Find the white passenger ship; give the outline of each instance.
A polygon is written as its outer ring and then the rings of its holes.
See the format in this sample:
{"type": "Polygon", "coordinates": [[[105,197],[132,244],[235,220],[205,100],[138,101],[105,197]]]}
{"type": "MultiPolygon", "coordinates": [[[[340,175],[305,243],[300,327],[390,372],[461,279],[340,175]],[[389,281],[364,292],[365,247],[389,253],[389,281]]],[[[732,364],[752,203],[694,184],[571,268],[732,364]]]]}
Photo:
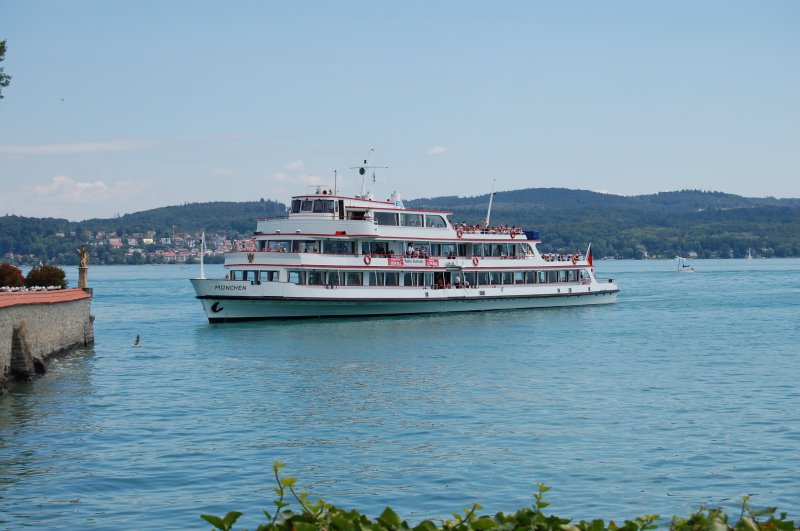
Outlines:
{"type": "Polygon", "coordinates": [[[387,201],[377,201],[362,188],[361,195],[351,197],[338,195],[328,187],[318,187],[314,192],[293,197],[287,217],[258,219],[253,252],[232,252],[225,255],[226,278],[214,279],[199,278],[190,280],[211,323],[266,319],[391,315],[536,308],[615,303],[618,287],[611,279],[600,280],[595,276],[590,245],[586,255],[542,255],[536,246],[541,242],[537,233],[512,227],[469,226],[450,221],[451,212],[406,208],[396,193],[387,201]]]}

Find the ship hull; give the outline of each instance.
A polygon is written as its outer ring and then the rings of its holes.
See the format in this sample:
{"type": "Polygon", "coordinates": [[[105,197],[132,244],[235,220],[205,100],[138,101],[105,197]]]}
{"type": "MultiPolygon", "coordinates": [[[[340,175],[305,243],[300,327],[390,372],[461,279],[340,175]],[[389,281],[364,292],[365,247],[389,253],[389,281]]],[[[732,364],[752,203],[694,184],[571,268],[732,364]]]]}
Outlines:
{"type": "Polygon", "coordinates": [[[312,290],[292,285],[253,285],[215,280],[195,279],[192,282],[210,323],[278,319],[292,319],[334,317],[355,317],[507,310],[610,304],[615,302],[618,290],[612,283],[607,286],[598,284],[542,289],[505,286],[479,288],[405,289],[385,290],[378,298],[374,290],[316,287],[312,290]],[[280,293],[285,290],[291,293],[280,293]]]}

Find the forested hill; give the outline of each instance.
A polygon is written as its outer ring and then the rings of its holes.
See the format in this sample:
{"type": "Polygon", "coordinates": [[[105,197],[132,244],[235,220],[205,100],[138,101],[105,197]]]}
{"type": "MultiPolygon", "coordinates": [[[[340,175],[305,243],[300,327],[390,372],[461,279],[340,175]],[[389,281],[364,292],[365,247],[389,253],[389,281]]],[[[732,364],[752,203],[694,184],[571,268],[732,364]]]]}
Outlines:
{"type": "MultiPolygon", "coordinates": [[[[543,239],[542,250],[573,249],[592,243],[596,255],[635,258],[659,256],[668,258],[693,252],[703,257],[743,257],[749,249],[762,256],[800,256],[800,199],[748,198],[719,192],[685,191],[626,197],[581,190],[549,188],[545,189],[528,189],[496,193],[492,203],[491,224],[509,224],[539,231],[543,239]]],[[[452,210],[456,221],[478,222],[486,217],[489,199],[488,195],[462,198],[452,196],[406,201],[407,206],[434,209],[452,210]]]]}
{"type": "Polygon", "coordinates": [[[109,219],[93,219],[85,221],[80,225],[89,230],[116,230],[120,228],[127,234],[152,230],[164,232],[175,228],[182,231],[211,231],[244,233],[254,231],[257,217],[282,215],[286,215],[286,205],[269,199],[251,202],[226,202],[188,203],[183,205],[158,208],[109,219]]]}
{"type": "MultiPolygon", "coordinates": [[[[628,197],[578,190],[548,188],[497,192],[493,198],[491,223],[515,225],[541,232],[543,251],[584,249],[592,241],[595,256],[612,256],[621,258],[672,257],[693,252],[702,257],[743,257],[749,249],[761,256],[800,257],[800,199],[748,198],[717,192],[685,191],[628,197]]],[[[80,222],[49,218],[0,217],[0,257],[9,253],[34,256],[46,260],[74,254],[75,246],[90,241],[98,231],[123,236],[155,230],[158,237],[166,237],[176,232],[217,232],[233,236],[253,233],[258,216],[284,215],[287,207],[279,202],[262,200],[255,202],[223,202],[195,203],[159,208],[108,219],[91,219],[80,222]]],[[[475,197],[442,197],[406,200],[407,206],[431,209],[453,210],[453,221],[481,222],[486,216],[489,194],[475,197]]]]}

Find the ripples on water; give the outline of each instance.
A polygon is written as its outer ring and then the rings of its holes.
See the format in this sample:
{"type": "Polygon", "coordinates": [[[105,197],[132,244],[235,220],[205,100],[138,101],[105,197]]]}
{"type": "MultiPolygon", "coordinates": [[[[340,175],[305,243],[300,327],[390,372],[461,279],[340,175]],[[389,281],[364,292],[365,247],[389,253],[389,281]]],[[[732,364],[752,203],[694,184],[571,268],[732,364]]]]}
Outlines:
{"type": "MultiPolygon", "coordinates": [[[[388,504],[410,520],[446,516],[477,500],[488,514],[530,506],[537,481],[548,484],[551,513],[576,518],[625,519],[646,513],[685,514],[701,505],[722,505],[735,514],[742,495],[752,495],[755,506],[775,505],[800,520],[800,330],[800,261],[794,260],[696,261],[697,274],[677,274],[673,262],[599,262],[600,274],[614,276],[623,291],[614,306],[433,316],[209,325],[186,279],[198,272],[174,267],[92,267],[90,280],[95,290],[96,346],[56,362],[46,376],[31,384],[16,384],[0,402],[0,524],[11,527],[141,527],[144,521],[158,528],[202,527],[199,514],[243,510],[242,526],[256,528],[262,508],[272,509],[272,461],[280,459],[311,495],[376,516],[388,504]],[[130,348],[137,333],[143,338],[141,348],[130,348]]],[[[73,285],[77,271],[67,270],[73,285]]]]}

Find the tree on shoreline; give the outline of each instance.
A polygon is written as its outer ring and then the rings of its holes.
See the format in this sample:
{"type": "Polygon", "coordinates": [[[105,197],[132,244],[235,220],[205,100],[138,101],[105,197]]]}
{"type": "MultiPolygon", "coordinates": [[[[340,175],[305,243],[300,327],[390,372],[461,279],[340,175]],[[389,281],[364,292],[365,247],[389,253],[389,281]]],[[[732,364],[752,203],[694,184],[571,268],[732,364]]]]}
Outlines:
{"type": "MultiPolygon", "coordinates": [[[[0,67],[0,99],[3,99],[2,88],[6,87],[10,84],[11,76],[5,74],[2,67],[0,67]]],[[[0,62],[4,61],[4,57],[6,50],[6,41],[0,41],[0,62]]]]}

